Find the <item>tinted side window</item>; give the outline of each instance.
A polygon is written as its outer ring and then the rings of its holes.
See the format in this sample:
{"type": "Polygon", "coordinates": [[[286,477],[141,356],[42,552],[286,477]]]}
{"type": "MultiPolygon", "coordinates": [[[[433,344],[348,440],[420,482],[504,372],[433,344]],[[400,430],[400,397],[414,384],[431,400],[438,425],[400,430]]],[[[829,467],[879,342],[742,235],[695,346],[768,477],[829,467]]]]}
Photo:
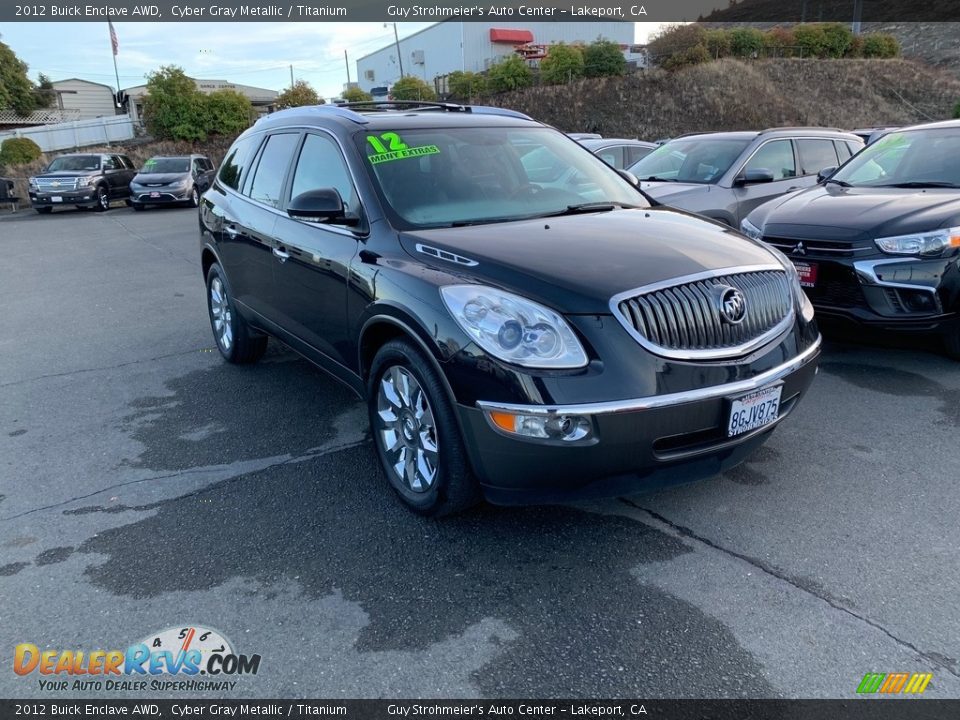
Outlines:
{"type": "Polygon", "coordinates": [[[112,170],[117,169],[118,165],[114,156],[104,156],[102,159],[101,169],[106,170],[112,170]]]}
{"type": "Polygon", "coordinates": [[[806,175],[816,174],[821,170],[828,167],[836,167],[838,163],[837,155],[833,142],[827,139],[798,139],[796,142],[802,170],[801,174],[806,175]]]}
{"type": "Polygon", "coordinates": [[[623,146],[612,146],[601,150],[596,153],[598,157],[608,164],[615,168],[620,168],[624,167],[623,150],[623,146]]]}
{"type": "Polygon", "coordinates": [[[626,158],[624,167],[628,167],[631,166],[650,153],[653,149],[640,146],[629,146],[625,148],[626,158]]]}
{"type": "Polygon", "coordinates": [[[851,150],[849,145],[843,141],[835,141],[835,146],[840,163],[844,162],[851,157],[851,150]]]}
{"type": "Polygon", "coordinates": [[[324,188],[335,188],[340,194],[346,208],[353,213],[359,212],[359,202],[347,166],[340,149],[335,142],[323,136],[308,134],[305,139],[297,163],[293,178],[290,197],[294,197],[306,191],[324,188]]]}
{"type": "Polygon", "coordinates": [[[274,207],[280,207],[282,189],[299,137],[298,133],[282,133],[269,136],[262,150],[248,190],[245,194],[249,195],[253,199],[274,207]]]}
{"type": "Polygon", "coordinates": [[[127,155],[121,155],[116,157],[120,159],[121,166],[127,169],[135,169],[132,162],[127,155]]]}
{"type": "Polygon", "coordinates": [[[795,161],[791,141],[787,140],[775,140],[767,143],[759,149],[745,166],[745,170],[765,169],[771,171],[775,181],[790,178],[797,176],[795,161]]]}
{"type": "Polygon", "coordinates": [[[221,183],[235,190],[239,190],[246,177],[252,158],[253,151],[259,141],[259,137],[248,137],[234,143],[227,155],[222,165],[218,176],[221,183]]]}

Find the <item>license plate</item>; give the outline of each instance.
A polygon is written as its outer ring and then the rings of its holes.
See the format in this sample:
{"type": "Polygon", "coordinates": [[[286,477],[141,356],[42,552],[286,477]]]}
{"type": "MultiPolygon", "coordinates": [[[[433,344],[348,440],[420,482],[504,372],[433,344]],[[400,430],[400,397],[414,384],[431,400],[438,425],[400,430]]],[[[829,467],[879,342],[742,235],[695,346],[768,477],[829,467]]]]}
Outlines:
{"type": "Polygon", "coordinates": [[[150,192],[149,196],[152,198],[158,198],[160,197],[160,193],[158,192],[150,192]]]}
{"type": "Polygon", "coordinates": [[[727,436],[732,437],[749,432],[769,424],[777,420],[779,413],[780,400],[782,391],[782,384],[756,391],[745,396],[732,400],[728,422],[727,436]]]}
{"type": "Polygon", "coordinates": [[[52,202],[62,202],[63,200],[62,196],[52,196],[51,199],[52,202]]]}
{"type": "Polygon", "coordinates": [[[801,287],[815,287],[818,273],[818,267],[816,264],[803,262],[794,262],[799,278],[801,287]]]}

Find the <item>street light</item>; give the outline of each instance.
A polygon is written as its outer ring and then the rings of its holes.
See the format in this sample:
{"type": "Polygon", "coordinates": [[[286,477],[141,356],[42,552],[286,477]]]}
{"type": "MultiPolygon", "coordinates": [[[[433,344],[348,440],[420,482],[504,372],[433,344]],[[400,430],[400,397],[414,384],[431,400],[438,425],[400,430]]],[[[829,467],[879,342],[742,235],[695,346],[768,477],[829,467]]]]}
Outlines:
{"type": "Polygon", "coordinates": [[[400,77],[402,78],[404,74],[403,71],[402,60],[398,36],[397,26],[396,22],[390,23],[385,22],[383,26],[385,29],[392,23],[395,37],[395,45],[397,53],[397,58],[399,67],[400,77]]]}

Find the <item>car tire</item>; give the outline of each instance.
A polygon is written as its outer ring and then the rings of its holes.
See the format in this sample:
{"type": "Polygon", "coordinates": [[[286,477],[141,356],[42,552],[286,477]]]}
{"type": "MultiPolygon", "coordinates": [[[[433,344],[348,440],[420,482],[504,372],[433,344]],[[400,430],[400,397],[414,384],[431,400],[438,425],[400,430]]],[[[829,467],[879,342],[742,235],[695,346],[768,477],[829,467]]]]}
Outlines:
{"type": "Polygon", "coordinates": [[[188,202],[191,207],[195,208],[199,207],[200,197],[200,192],[198,188],[194,186],[191,191],[190,198],[188,202]]]}
{"type": "Polygon", "coordinates": [[[54,208],[50,207],[37,207],[35,208],[34,208],[38,214],[50,214],[54,208]]]}
{"type": "Polygon", "coordinates": [[[947,356],[954,360],[960,361],[960,331],[958,331],[943,337],[944,344],[947,356]]]}
{"type": "Polygon", "coordinates": [[[96,210],[100,212],[109,210],[110,206],[110,201],[109,194],[106,187],[99,185],[96,189],[96,210]]]}
{"type": "Polygon", "coordinates": [[[392,340],[380,348],[373,361],[368,384],[368,407],[371,429],[381,467],[391,486],[403,502],[413,511],[424,516],[439,517],[460,512],[478,503],[481,498],[479,485],[471,471],[454,411],[438,373],[420,350],[407,340],[392,340]]]}
{"type": "Polygon", "coordinates": [[[225,274],[219,264],[215,263],[208,270],[206,279],[208,314],[217,347],[224,359],[232,364],[251,364],[257,362],[265,353],[269,338],[252,330],[246,321],[236,310],[225,274]]]}

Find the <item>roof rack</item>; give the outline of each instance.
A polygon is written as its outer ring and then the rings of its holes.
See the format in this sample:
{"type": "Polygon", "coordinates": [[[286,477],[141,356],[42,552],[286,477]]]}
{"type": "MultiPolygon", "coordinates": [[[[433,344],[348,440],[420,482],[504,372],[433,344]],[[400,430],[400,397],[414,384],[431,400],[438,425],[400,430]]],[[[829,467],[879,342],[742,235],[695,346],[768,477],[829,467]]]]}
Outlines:
{"type": "Polygon", "coordinates": [[[443,111],[448,112],[460,112],[478,114],[496,115],[521,119],[532,120],[528,115],[512,110],[491,106],[467,105],[445,102],[425,101],[389,100],[373,100],[352,102],[338,105],[337,107],[355,111],[374,110],[379,109],[443,111]]]}
{"type": "Polygon", "coordinates": [[[783,127],[774,127],[765,129],[759,132],[761,135],[773,132],[782,131],[789,131],[793,132],[798,131],[804,131],[813,130],[839,132],[848,132],[850,131],[832,127],[808,126],[785,126],[783,127]]]}

